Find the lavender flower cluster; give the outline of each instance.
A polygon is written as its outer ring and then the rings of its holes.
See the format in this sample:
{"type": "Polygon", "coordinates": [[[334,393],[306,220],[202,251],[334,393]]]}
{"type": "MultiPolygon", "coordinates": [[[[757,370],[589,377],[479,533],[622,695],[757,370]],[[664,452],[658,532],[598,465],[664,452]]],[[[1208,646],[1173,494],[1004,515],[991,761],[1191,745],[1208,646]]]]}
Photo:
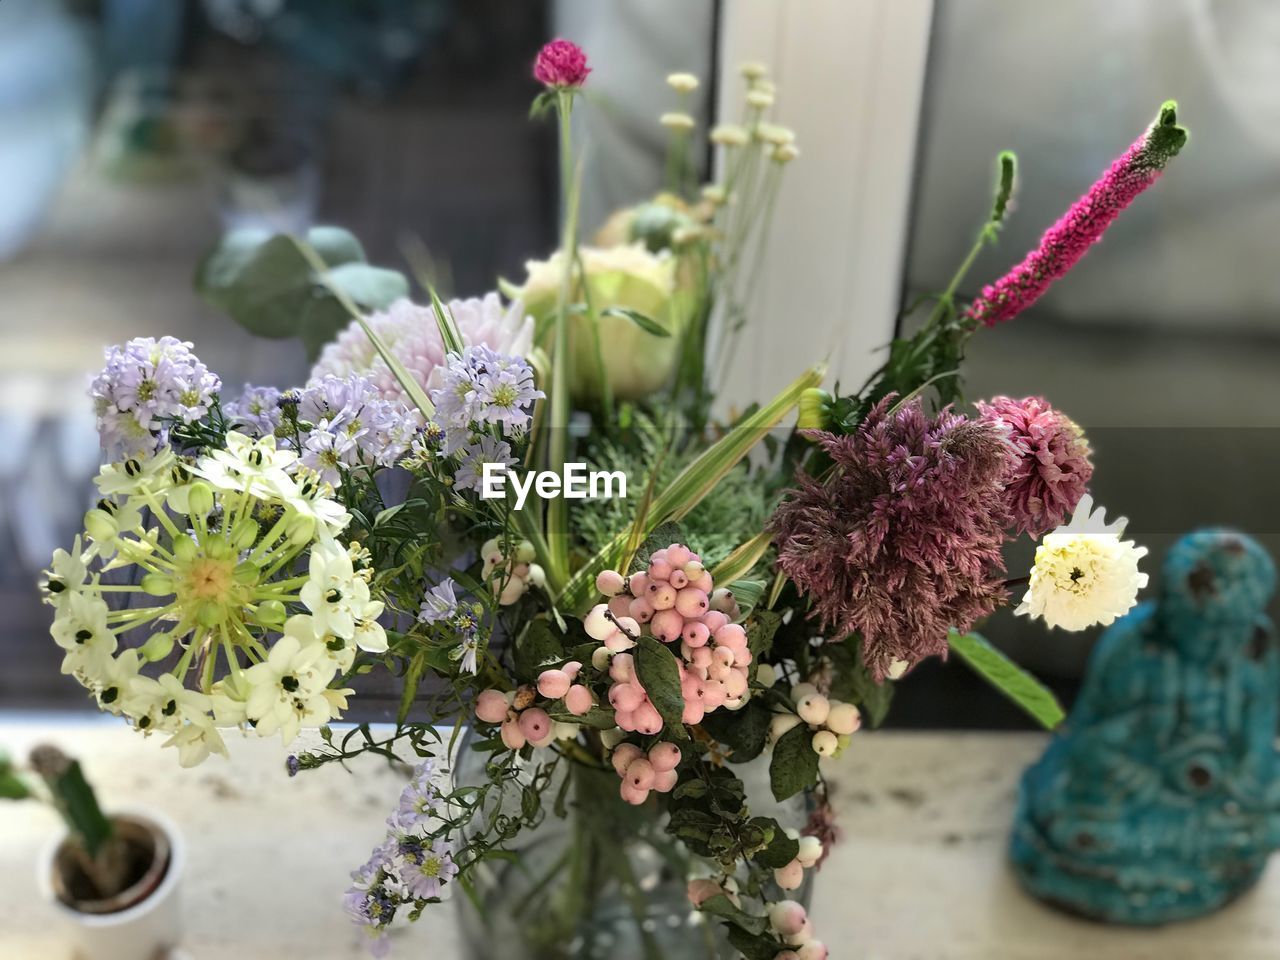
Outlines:
{"type": "Polygon", "coordinates": [[[505,467],[515,463],[510,444],[488,432],[486,428],[497,426],[504,437],[518,438],[526,432],[531,421],[533,401],[546,395],[535,388],[533,369],[523,358],[501,354],[482,344],[466,347],[462,354],[449,354],[443,377],[443,386],[432,393],[438,421],[444,432],[444,452],[449,455],[461,454],[461,462],[455,477],[456,490],[480,490],[484,462],[499,463],[505,467]]]}
{"type": "Polygon", "coordinates": [[[168,444],[170,424],[175,421],[190,423],[206,416],[221,386],[221,381],[191,352],[192,344],[166,335],[161,338],[136,338],[124,344],[110,347],[105,351],[106,365],[90,384],[90,394],[94,402],[101,443],[111,459],[152,454],[168,444]]]}
{"type": "Polygon", "coordinates": [[[239,400],[227,404],[225,409],[229,422],[257,436],[276,434],[286,441],[292,438],[292,423],[299,425],[301,463],[317,471],[329,484],[340,486],[342,469],[365,461],[381,466],[393,466],[408,452],[427,426],[420,413],[399,400],[385,400],[375,385],[363,376],[351,375],[343,378],[327,376],[298,391],[281,392],[270,387],[246,386],[239,400]]]}
{"type": "Polygon", "coordinates": [[[416,769],[413,777],[402,793],[397,809],[388,817],[386,838],[372,853],[368,861],[351,873],[352,883],[344,898],[344,906],[351,919],[366,930],[372,939],[371,950],[375,956],[385,956],[389,950],[388,929],[400,906],[440,900],[445,885],[458,875],[459,869],[453,859],[453,846],[446,839],[430,837],[431,830],[440,823],[442,798],[432,779],[433,766],[428,761],[416,769]]]}

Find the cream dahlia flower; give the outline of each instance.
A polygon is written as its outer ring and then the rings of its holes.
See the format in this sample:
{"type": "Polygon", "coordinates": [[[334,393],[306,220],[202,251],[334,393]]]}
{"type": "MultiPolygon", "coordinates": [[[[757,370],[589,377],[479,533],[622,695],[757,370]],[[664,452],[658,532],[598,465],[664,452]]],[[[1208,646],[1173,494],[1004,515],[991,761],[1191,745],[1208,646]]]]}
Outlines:
{"type": "Polygon", "coordinates": [[[1103,508],[1093,509],[1092,497],[1085,495],[1079,502],[1070,522],[1045,535],[1036,553],[1027,591],[1015,614],[1040,617],[1050,626],[1075,631],[1097,624],[1108,625],[1135,605],[1138,591],[1148,584],[1148,575],[1138,571],[1138,561],[1147,554],[1147,549],[1121,537],[1128,521],[1123,517],[1107,525],[1103,508]]]}
{"type": "MultiPolygon", "coordinates": [[[[369,325],[427,392],[441,386],[446,353],[433,309],[401,298],[386,310],[367,317],[369,325]]],[[[533,324],[518,301],[503,306],[497,293],[491,292],[481,298],[455,299],[446,304],[466,346],[482,344],[501,354],[526,357],[532,348],[533,324]]],[[[409,402],[399,383],[358,322],[354,322],[325,348],[309,376],[313,382],[330,375],[341,378],[354,374],[366,376],[379,389],[385,399],[409,402]]]]}

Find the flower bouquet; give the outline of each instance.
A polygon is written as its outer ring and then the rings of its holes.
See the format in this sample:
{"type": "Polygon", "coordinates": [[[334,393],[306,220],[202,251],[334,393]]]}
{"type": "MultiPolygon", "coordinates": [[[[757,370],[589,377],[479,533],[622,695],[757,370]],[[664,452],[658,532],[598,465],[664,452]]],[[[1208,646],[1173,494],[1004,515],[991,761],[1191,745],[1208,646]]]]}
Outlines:
{"type": "MultiPolygon", "coordinates": [[[[855,392],[824,391],[822,365],[738,416],[720,416],[714,402],[750,313],[750,290],[782,174],[798,156],[793,134],[770,119],[774,90],[763,66],[746,65],[742,120],[713,128],[717,177],[700,187],[689,156],[693,118],[677,110],[660,118],[671,133],[665,192],[613,216],[590,244],[578,240],[578,168],[569,126],[589,71],[580,48],[555,40],[537,56],[535,117],[554,116],[560,130],[563,236],[555,255],[482,299],[410,303],[404,275],[366,264],[358,241],[337,228],[315,228],[304,237],[231,234],[200,268],[202,295],[263,336],[300,336],[319,358],[301,388],[247,387],[235,400],[182,341],[140,339],[112,349],[91,388],[109,461],[96,478],[101,498],[70,551],[58,551],[43,584],[67,671],[107,710],[174,748],[183,767],[225,752],[230,731],[291,742],[307,726],[320,738],[287,759],[290,774],[361,757],[417,765],[370,861],[355,872],[346,907],[380,951],[392,929],[460,889],[510,955],[671,956],[735,951],[755,960],[826,957],[798,893],[838,835],[823,772],[887,711],[894,683],[925,658],[955,653],[1049,727],[1063,715],[1050,694],[971,631],[1025,583],[1018,612],[1069,630],[1112,621],[1135,603],[1142,553],[1089,500],[1090,448],[1079,427],[1042,400],[1001,397],[961,409],[961,364],[969,337],[1017,315],[1069,268],[1184,146],[1173,103],[1012,271],[964,305],[958,291],[978,250],[996,241],[1014,190],[1014,157],[1001,154],[992,210],[964,264],[912,333],[893,342],[880,369],[855,392]],[[338,729],[358,677],[378,670],[401,690],[395,724],[338,729]],[[1034,568],[1021,580],[1007,577],[1000,548],[1020,534],[1039,539],[1034,568]]],[[[698,86],[692,75],[669,77],[676,99],[698,86]]]]}

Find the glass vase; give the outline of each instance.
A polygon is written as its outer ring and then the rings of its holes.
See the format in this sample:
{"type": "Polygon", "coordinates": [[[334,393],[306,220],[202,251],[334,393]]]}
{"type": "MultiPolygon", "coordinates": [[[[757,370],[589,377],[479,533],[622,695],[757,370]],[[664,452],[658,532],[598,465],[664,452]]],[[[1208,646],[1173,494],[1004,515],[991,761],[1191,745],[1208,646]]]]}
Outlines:
{"type": "MultiPolygon", "coordinates": [[[[622,801],[615,771],[563,761],[542,797],[547,811],[540,825],[523,831],[507,845],[511,857],[485,860],[473,869],[475,899],[456,895],[467,958],[473,960],[701,960],[739,957],[723,936],[720,922],[694,910],[686,895],[690,878],[717,874],[716,867],[693,855],[666,831],[665,797],[655,793],[640,807],[622,801]],[[562,817],[552,809],[563,788],[562,817]]],[[[752,814],[772,816],[786,828],[802,828],[811,810],[810,798],[803,795],[778,805],[769,793],[766,761],[758,761],[732,768],[744,782],[752,814]]],[[[454,770],[458,786],[483,782],[485,755],[468,750],[465,744],[454,770]]],[[[784,894],[774,888],[772,896],[809,902],[809,877],[801,889],[784,894]]],[[[744,901],[743,908],[759,913],[761,906],[744,901]]],[[[508,801],[513,807],[521,802],[516,790],[508,801]]],[[[505,807],[499,815],[518,812],[505,807]]]]}

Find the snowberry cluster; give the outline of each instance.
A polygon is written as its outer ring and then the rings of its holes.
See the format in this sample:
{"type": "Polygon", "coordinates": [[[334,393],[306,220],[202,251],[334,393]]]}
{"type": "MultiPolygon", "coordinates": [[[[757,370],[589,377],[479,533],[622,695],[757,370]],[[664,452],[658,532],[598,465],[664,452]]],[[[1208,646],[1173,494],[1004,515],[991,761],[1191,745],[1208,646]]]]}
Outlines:
{"type": "Polygon", "coordinates": [[[785,866],[774,870],[774,880],[781,889],[789,891],[799,889],[803,883],[804,876],[803,871],[814,867],[823,856],[823,845],[816,836],[800,836],[797,830],[787,829],[787,835],[799,842],[799,850],[796,857],[785,866]]]}
{"type": "Polygon", "coordinates": [[[500,605],[506,606],[516,603],[533,586],[542,586],[545,582],[545,576],[541,566],[532,562],[536,554],[533,545],[526,540],[517,544],[511,557],[506,556],[498,539],[494,538],[485,542],[481,548],[481,556],[483,561],[482,580],[492,587],[500,605]]]}
{"type": "Polygon", "coordinates": [[[743,705],[748,695],[748,666],[752,659],[744,629],[733,621],[739,614],[736,602],[728,590],[715,590],[710,573],[702,565],[700,557],[681,544],[673,544],[652,554],[647,569],[625,578],[616,571],[603,571],[597,578],[597,588],[610,600],[594,607],[583,622],[587,633],[604,645],[595,665],[602,669],[610,653],[609,673],[614,682],[609,694],[620,728],[654,735],[661,730],[662,720],[636,675],[632,658],[625,652],[635,646],[643,631],[670,646],[678,642],[685,723],[698,724],[706,713],[725,705],[733,710],[743,705]]]}
{"type": "Polygon", "coordinates": [[[789,947],[775,955],[774,960],[826,960],[829,952],[823,943],[813,938],[812,927],[804,907],[796,901],[786,900],[766,905],[771,928],[789,947]]]}
{"type": "Polygon", "coordinates": [[[792,688],[791,695],[797,713],[779,713],[771,721],[770,738],[774,743],[792,729],[803,722],[814,732],[811,743],[815,752],[822,756],[833,756],[847,744],[849,737],[861,727],[861,716],[857,706],[826,697],[811,683],[799,683],[792,688]]]}
{"type": "Polygon", "coordinates": [[[511,750],[520,750],[528,743],[536,747],[548,746],[557,736],[556,725],[545,710],[533,705],[536,697],[536,690],[531,686],[525,685],[514,691],[504,693],[495,689],[484,690],[477,697],[475,711],[477,718],[486,723],[501,724],[500,735],[504,744],[511,750]]]}
{"type": "Polygon", "coordinates": [[[646,801],[650,792],[669,793],[677,783],[676,769],[681,759],[681,750],[674,742],[662,741],[653,745],[647,753],[635,744],[627,742],[620,743],[614,750],[611,758],[613,766],[621,779],[620,794],[627,803],[638,805],[646,801]]]}
{"type": "Polygon", "coordinates": [[[537,683],[538,692],[544,697],[551,700],[562,700],[566,709],[575,716],[582,716],[589,712],[594,704],[594,699],[588,686],[575,682],[583,664],[578,661],[569,661],[560,668],[547,669],[540,673],[537,683]]]}

